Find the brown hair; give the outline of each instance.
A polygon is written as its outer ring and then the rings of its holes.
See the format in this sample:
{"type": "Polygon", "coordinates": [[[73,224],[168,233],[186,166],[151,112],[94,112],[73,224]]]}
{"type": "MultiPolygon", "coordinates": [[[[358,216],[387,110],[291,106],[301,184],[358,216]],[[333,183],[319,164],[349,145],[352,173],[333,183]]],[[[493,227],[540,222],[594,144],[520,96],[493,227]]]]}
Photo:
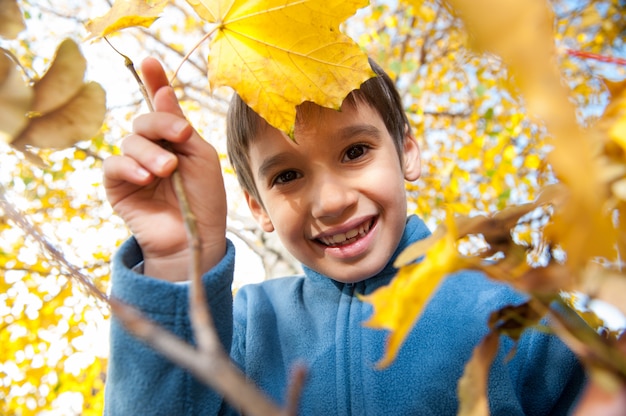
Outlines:
{"type": "MultiPolygon", "coordinates": [[[[240,186],[259,202],[262,204],[250,166],[248,147],[264,124],[262,118],[256,113],[235,93],[230,103],[227,119],[227,150],[230,161],[236,173],[240,186]]],[[[401,161],[405,134],[410,125],[402,104],[399,94],[393,82],[380,66],[370,59],[369,62],[376,76],[365,81],[359,89],[352,91],[344,100],[349,103],[356,104],[357,100],[366,103],[376,110],[381,117],[394,142],[396,149],[401,161]]]]}

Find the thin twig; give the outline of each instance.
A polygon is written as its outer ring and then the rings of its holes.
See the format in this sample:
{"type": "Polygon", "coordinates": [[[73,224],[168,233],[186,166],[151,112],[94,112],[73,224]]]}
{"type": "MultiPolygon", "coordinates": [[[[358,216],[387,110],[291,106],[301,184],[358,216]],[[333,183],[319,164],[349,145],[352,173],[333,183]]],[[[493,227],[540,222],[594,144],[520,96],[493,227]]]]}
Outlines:
{"type": "Polygon", "coordinates": [[[626,59],[622,58],[614,57],[603,55],[598,54],[590,52],[574,50],[572,49],[567,49],[567,53],[568,55],[580,58],[589,59],[595,60],[600,62],[618,64],[616,65],[626,66],[626,59]]]}
{"type": "Polygon", "coordinates": [[[183,58],[181,62],[175,71],[169,83],[173,83],[173,81],[176,77],[183,64],[187,61],[193,52],[205,41],[214,34],[218,27],[219,26],[216,26],[210,31],[201,38],[190,50],[183,58]]]}
{"type": "Polygon", "coordinates": [[[603,338],[593,329],[571,308],[558,296],[554,298],[543,298],[535,296],[553,319],[550,326],[557,336],[587,365],[598,366],[610,372],[621,379],[626,381],[626,356],[619,348],[617,343],[603,338]]]}
{"type": "Polygon", "coordinates": [[[287,416],[294,416],[298,414],[298,407],[301,395],[306,379],[308,373],[307,368],[303,365],[296,365],[292,370],[287,397],[287,402],[285,412],[287,416]]]}
{"type": "MultiPolygon", "coordinates": [[[[214,325],[202,283],[202,272],[200,268],[200,255],[201,241],[197,229],[196,219],[188,202],[182,178],[178,170],[172,173],[172,179],[184,221],[191,252],[189,276],[191,281],[189,298],[190,302],[190,318],[198,348],[193,347],[158,325],[143,317],[140,312],[114,299],[109,300],[113,312],[128,330],[174,362],[192,373],[201,381],[215,390],[229,402],[245,414],[264,416],[283,416],[287,414],[261,392],[256,386],[248,381],[245,376],[233,363],[223,348],[214,325]]],[[[153,112],[153,107],[142,80],[136,72],[132,63],[124,54],[127,68],[132,72],[139,85],[149,107],[153,112]]],[[[298,398],[302,389],[302,384],[299,380],[292,388],[291,396],[298,398]]],[[[291,407],[298,408],[295,403],[291,407]]]]}
{"type": "Polygon", "coordinates": [[[110,298],[111,311],[130,332],[179,366],[187,370],[203,383],[212,387],[230,403],[239,409],[245,414],[263,416],[285,416],[284,412],[263,395],[252,383],[248,382],[244,375],[232,364],[228,356],[221,349],[219,353],[215,351],[210,355],[205,354],[179,338],[157,324],[147,319],[138,311],[132,307],[121,302],[114,298],[110,298]]]}
{"type": "Polygon", "coordinates": [[[25,213],[22,212],[9,201],[7,197],[5,188],[0,184],[0,206],[7,217],[17,225],[29,236],[42,246],[42,248],[50,254],[54,260],[69,272],[71,276],[84,286],[88,292],[90,292],[100,300],[105,302],[109,301],[107,295],[98,288],[87,275],[80,271],[77,267],[67,260],[61,251],[47,239],[45,235],[33,224],[27,221],[25,213]]]}
{"type": "Polygon", "coordinates": [[[199,349],[207,353],[216,349],[215,344],[219,345],[220,342],[214,329],[214,325],[206,300],[206,296],[201,280],[202,272],[200,268],[200,252],[201,244],[200,237],[198,233],[196,219],[192,211],[187,199],[182,178],[176,170],[172,176],[175,191],[179,201],[180,208],[184,218],[184,222],[190,247],[191,259],[190,258],[189,279],[191,281],[190,294],[190,309],[191,321],[198,345],[199,349]]]}
{"type": "Polygon", "coordinates": [[[145,86],[143,82],[135,69],[133,61],[127,56],[122,53],[114,47],[105,36],[104,39],[114,51],[124,58],[125,65],[129,70],[134,77],[140,89],[143,96],[148,107],[150,112],[153,112],[154,110],[153,106],[148,94],[145,86]]]}

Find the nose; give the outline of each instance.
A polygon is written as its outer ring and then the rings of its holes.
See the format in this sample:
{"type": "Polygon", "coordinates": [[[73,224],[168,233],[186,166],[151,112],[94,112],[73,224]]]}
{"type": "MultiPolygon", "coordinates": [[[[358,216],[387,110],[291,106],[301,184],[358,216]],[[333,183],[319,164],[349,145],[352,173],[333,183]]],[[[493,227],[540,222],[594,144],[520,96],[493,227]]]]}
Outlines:
{"type": "Polygon", "coordinates": [[[349,181],[335,175],[318,172],[318,179],[312,188],[311,196],[312,212],[313,217],[318,218],[329,218],[341,216],[346,210],[355,205],[358,199],[358,193],[354,187],[350,185],[349,181]]]}

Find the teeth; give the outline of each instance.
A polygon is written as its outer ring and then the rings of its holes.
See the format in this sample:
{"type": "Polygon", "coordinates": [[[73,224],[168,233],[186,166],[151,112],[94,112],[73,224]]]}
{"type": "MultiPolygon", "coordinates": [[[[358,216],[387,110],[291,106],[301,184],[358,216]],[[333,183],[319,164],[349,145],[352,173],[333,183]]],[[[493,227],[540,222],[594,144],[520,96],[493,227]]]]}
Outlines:
{"type": "Polygon", "coordinates": [[[354,229],[349,231],[345,234],[347,239],[352,238],[358,235],[359,234],[359,230],[358,229],[354,229]]]}
{"type": "Polygon", "coordinates": [[[367,221],[369,222],[360,225],[360,226],[345,233],[339,233],[331,236],[321,237],[320,240],[323,243],[328,246],[339,245],[344,245],[350,243],[352,239],[356,238],[358,236],[362,236],[366,235],[370,228],[373,221],[367,221]]]}

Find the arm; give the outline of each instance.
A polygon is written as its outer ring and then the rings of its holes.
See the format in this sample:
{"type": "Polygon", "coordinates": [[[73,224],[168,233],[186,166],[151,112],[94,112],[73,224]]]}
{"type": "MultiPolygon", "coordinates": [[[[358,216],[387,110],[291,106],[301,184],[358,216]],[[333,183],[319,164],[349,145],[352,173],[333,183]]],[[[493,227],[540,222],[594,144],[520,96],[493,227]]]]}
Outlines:
{"type": "MultiPolygon", "coordinates": [[[[228,352],[232,333],[232,302],[231,289],[234,249],[226,242],[226,200],[220,163],[216,150],[199,136],[186,120],[161,66],[155,59],[146,59],[142,66],[142,75],[156,111],[136,117],[133,126],[133,133],[124,139],[121,146],[122,155],[109,158],[104,162],[104,183],[108,199],[116,212],[128,225],[134,237],[125,244],[113,261],[112,295],[134,306],[175,334],[188,341],[192,339],[188,316],[188,283],[174,283],[187,280],[190,255],[185,228],[171,177],[176,169],[183,181],[191,208],[196,217],[201,246],[201,267],[206,273],[203,280],[221,340],[228,352]],[[142,260],[144,265],[144,275],[131,270],[142,260]],[[168,142],[166,147],[161,146],[162,141],[168,142]]],[[[143,414],[217,414],[221,401],[213,392],[196,382],[186,373],[128,334],[114,317],[111,324],[111,346],[106,397],[106,415],[143,414]]]]}
{"type": "MultiPolygon", "coordinates": [[[[129,415],[194,415],[198,414],[217,415],[223,400],[209,388],[198,382],[189,374],[126,332],[114,317],[111,323],[111,347],[106,384],[105,411],[106,416],[129,415]]],[[[188,284],[167,282],[133,272],[132,267],[142,259],[140,248],[132,238],[123,245],[113,261],[113,296],[140,309],[150,318],[188,342],[192,342],[192,334],[188,314],[188,284]]],[[[226,255],[215,267],[203,276],[203,282],[217,330],[225,349],[229,351],[232,334],[232,303],[231,288],[234,264],[234,247],[228,242],[226,255]]]]}

